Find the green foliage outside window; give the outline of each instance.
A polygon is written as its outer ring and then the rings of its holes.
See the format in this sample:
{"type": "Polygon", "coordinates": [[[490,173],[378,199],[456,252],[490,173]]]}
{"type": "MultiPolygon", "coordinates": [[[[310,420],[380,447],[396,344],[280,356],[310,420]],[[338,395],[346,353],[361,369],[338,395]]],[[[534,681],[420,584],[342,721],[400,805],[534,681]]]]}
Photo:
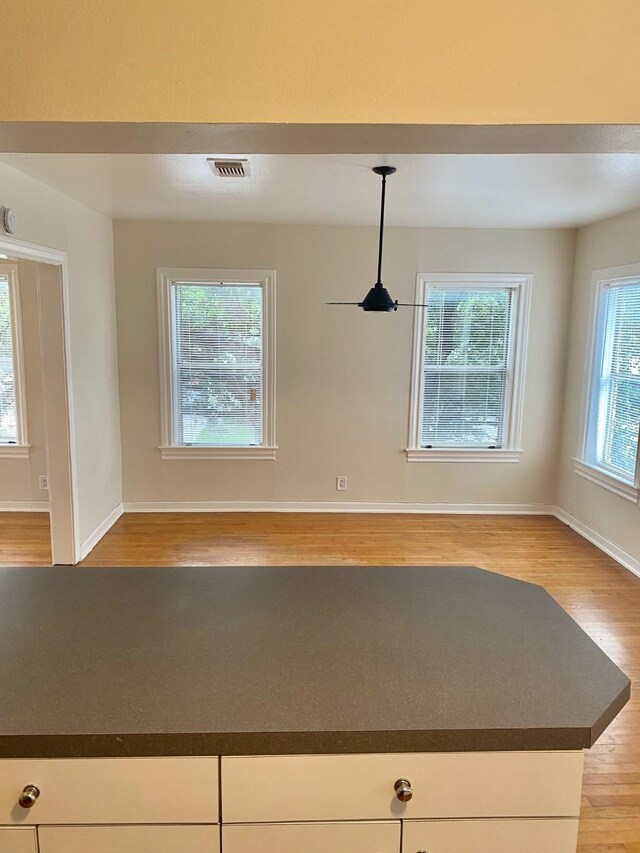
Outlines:
{"type": "Polygon", "coordinates": [[[176,340],[178,399],[183,443],[205,445],[260,445],[262,441],[262,289],[258,286],[223,286],[175,285],[173,289],[174,313],[176,320],[176,340]]]}
{"type": "Polygon", "coordinates": [[[13,363],[11,321],[8,282],[6,278],[0,278],[0,444],[15,443],[17,439],[14,374],[13,363]]]}
{"type": "Polygon", "coordinates": [[[503,438],[511,290],[470,288],[457,290],[433,288],[429,291],[426,316],[424,393],[423,397],[422,446],[500,446],[503,438]]]}

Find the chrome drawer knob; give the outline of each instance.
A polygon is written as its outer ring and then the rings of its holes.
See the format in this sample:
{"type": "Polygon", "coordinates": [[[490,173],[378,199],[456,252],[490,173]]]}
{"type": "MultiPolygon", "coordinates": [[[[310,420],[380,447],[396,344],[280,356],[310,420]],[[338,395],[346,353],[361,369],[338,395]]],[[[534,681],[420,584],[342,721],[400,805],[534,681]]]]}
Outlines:
{"type": "Polygon", "coordinates": [[[40,794],[39,788],[34,785],[26,785],[18,799],[18,804],[23,808],[28,809],[32,807],[35,803],[40,794]]]}
{"type": "Polygon", "coordinates": [[[394,783],[394,788],[398,800],[402,802],[408,802],[413,797],[413,790],[410,781],[404,778],[400,778],[394,783]]]}

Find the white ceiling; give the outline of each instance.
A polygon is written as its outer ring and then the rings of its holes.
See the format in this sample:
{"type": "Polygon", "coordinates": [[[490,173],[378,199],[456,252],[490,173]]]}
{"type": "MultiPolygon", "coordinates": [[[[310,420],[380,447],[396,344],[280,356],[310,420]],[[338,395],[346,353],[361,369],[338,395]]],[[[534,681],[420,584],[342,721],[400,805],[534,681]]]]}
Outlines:
{"type": "Polygon", "coordinates": [[[113,218],[323,224],[376,224],[378,216],[379,180],[369,169],[381,163],[398,166],[398,173],[389,179],[387,221],[389,225],[461,227],[576,227],[640,206],[640,154],[635,154],[392,155],[249,155],[251,176],[244,179],[214,178],[206,158],[220,155],[206,154],[199,155],[95,154],[2,154],[1,160],[113,218]]]}

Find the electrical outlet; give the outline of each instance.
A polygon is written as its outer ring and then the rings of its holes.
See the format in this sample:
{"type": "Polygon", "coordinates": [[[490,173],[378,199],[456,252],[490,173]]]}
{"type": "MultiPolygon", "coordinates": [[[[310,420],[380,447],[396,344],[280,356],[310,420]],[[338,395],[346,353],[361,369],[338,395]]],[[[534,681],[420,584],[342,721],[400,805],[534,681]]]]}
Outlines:
{"type": "Polygon", "coordinates": [[[39,488],[42,490],[48,490],[48,476],[46,475],[40,475],[39,478],[39,488]]]}
{"type": "Polygon", "coordinates": [[[336,479],[336,490],[341,491],[347,491],[347,476],[338,476],[336,479]]]}

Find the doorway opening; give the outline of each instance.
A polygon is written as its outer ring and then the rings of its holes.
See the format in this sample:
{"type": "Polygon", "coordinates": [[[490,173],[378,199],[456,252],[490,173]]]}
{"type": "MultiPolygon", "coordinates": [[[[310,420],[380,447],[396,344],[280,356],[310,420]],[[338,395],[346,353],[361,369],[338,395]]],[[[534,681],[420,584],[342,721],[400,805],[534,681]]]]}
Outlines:
{"type": "MultiPolygon", "coordinates": [[[[24,501],[16,500],[13,508],[49,512],[50,560],[52,564],[76,564],[80,554],[75,453],[70,366],[67,259],[65,251],[35,245],[0,235],[0,285],[4,282],[9,323],[5,325],[4,414],[0,428],[0,461],[13,460],[13,476],[19,475],[18,462],[32,463],[21,474],[27,473],[29,491],[24,501]]],[[[37,524],[38,536],[42,536],[43,524],[37,524]]]]}

